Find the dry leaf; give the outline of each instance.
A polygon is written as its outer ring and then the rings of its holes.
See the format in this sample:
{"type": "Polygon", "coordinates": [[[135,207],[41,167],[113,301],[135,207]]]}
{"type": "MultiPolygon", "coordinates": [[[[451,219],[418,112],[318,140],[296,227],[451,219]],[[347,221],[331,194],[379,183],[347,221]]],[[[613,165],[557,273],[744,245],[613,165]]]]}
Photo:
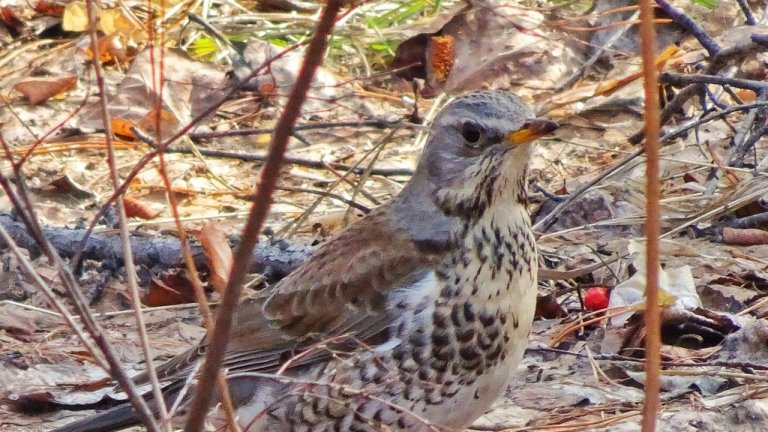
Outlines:
{"type": "Polygon", "coordinates": [[[217,225],[213,224],[209,224],[202,228],[197,235],[197,237],[201,244],[208,262],[211,273],[210,283],[217,292],[223,293],[228,281],[233,262],[233,254],[225,234],[223,230],[217,225]]]}
{"type": "Polygon", "coordinates": [[[27,99],[31,105],[37,105],[60,93],[64,92],[73,88],[76,83],[76,77],[71,75],[67,76],[48,78],[39,77],[22,79],[13,86],[15,90],[23,94],[27,99]]]}
{"type": "Polygon", "coordinates": [[[62,27],[65,31],[78,32],[82,32],[88,30],[88,16],[85,2],[72,2],[65,6],[62,16],[62,27]]]}
{"type": "Polygon", "coordinates": [[[135,140],[136,137],[131,128],[135,126],[134,122],[120,117],[112,117],[112,127],[113,133],[122,137],[130,138],[135,140]]]}
{"type": "Polygon", "coordinates": [[[15,11],[11,7],[5,6],[0,8],[0,23],[4,24],[10,28],[14,28],[18,32],[26,26],[23,20],[19,18],[15,11]]]}
{"type": "Polygon", "coordinates": [[[157,110],[153,108],[136,124],[138,128],[145,133],[151,136],[158,136],[158,127],[161,129],[160,138],[164,139],[176,132],[179,122],[175,115],[171,112],[166,110],[157,110]]]}
{"type": "Polygon", "coordinates": [[[77,198],[90,198],[94,196],[94,193],[78,183],[67,174],[64,175],[54,180],[47,185],[42,187],[41,190],[55,191],[64,194],[77,198]]]}
{"type": "Polygon", "coordinates": [[[192,284],[186,276],[180,273],[163,274],[160,278],[152,278],[147,293],[143,295],[141,300],[144,305],[152,307],[173,305],[193,302],[195,301],[194,288],[192,284]]]}
{"type": "Polygon", "coordinates": [[[45,0],[41,0],[34,4],[33,3],[33,7],[36,12],[42,15],[52,16],[59,17],[63,15],[64,9],[64,5],[52,2],[45,0]]]}
{"type": "Polygon", "coordinates": [[[134,217],[147,220],[156,218],[162,211],[158,210],[154,210],[148,205],[135,198],[127,196],[123,199],[126,215],[128,217],[134,217]]]}

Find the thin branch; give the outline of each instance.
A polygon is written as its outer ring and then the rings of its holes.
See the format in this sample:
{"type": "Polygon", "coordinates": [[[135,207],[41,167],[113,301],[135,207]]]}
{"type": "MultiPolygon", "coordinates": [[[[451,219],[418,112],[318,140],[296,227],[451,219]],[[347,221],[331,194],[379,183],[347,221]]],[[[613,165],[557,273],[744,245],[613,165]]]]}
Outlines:
{"type": "Polygon", "coordinates": [[[46,299],[55,309],[73,331],[85,348],[94,355],[95,363],[106,370],[109,366],[99,349],[90,339],[85,333],[80,324],[76,322],[76,317],[71,314],[67,308],[34,268],[29,259],[28,254],[23,253],[4,226],[0,224],[0,238],[4,244],[19,261],[20,266],[27,275],[33,284],[44,295],[46,299]]]}
{"type": "MultiPolygon", "coordinates": [[[[172,427],[168,421],[167,409],[153,361],[152,349],[150,345],[145,322],[141,307],[141,302],[137,275],[133,259],[133,253],[130,241],[130,234],[127,227],[128,221],[124,204],[124,197],[121,193],[117,198],[115,206],[119,222],[119,230],[122,243],[122,253],[129,296],[133,310],[139,341],[147,368],[147,375],[151,384],[151,390],[157,404],[158,415],[161,421],[159,426],[153,420],[147,428],[151,430],[156,429],[170,431],[172,427]]],[[[103,77],[100,59],[94,54],[94,60],[92,64],[99,94],[99,105],[103,122],[109,174],[114,190],[119,189],[120,181],[115,154],[111,117],[108,104],[106,87],[103,77]]],[[[89,18],[89,31],[91,53],[99,53],[99,42],[95,22],[96,10],[93,0],[87,0],[86,5],[89,18]]],[[[135,407],[137,402],[130,401],[135,407]]]]}
{"type": "Polygon", "coordinates": [[[359,203],[353,199],[348,199],[338,194],[317,189],[313,189],[297,187],[283,186],[276,186],[276,189],[285,191],[303,193],[312,194],[334,199],[348,206],[356,209],[365,214],[369,213],[371,209],[359,203]]]}
{"type": "Polygon", "coordinates": [[[665,134],[661,139],[662,143],[667,143],[684,135],[690,130],[717,119],[723,118],[732,113],[742,111],[748,111],[757,108],[768,108],[768,102],[762,102],[756,103],[742,105],[732,106],[720,111],[712,113],[695,121],[683,125],[665,134]]]}
{"type": "MultiPolygon", "coordinates": [[[[641,17],[640,30],[644,83],[644,117],[646,136],[645,150],[647,154],[646,163],[646,222],[645,226],[646,248],[646,276],[647,274],[645,313],[646,334],[645,338],[646,356],[647,361],[642,424],[642,432],[654,432],[660,403],[661,321],[659,302],[660,265],[659,260],[659,240],[661,233],[661,223],[659,167],[660,140],[659,91],[658,73],[655,64],[656,35],[653,20],[653,6],[650,0],[643,0],[639,2],[641,17]]],[[[699,39],[711,55],[715,54],[720,48],[712,41],[699,39]]],[[[658,4],[669,14],[677,12],[666,1],[657,0],[658,4]]],[[[680,23],[679,18],[672,17],[680,23]]]]}
{"type": "MultiPolygon", "coordinates": [[[[704,73],[711,75],[715,74],[730,62],[737,61],[742,57],[746,56],[758,50],[763,50],[762,46],[750,40],[743,40],[729,47],[722,49],[708,59],[709,63],[704,73]]],[[[704,84],[698,83],[694,83],[680,90],[665,106],[661,114],[661,124],[666,124],[674,114],[679,112],[688,99],[701,94],[701,90],[704,84]]],[[[636,133],[629,138],[628,142],[632,144],[639,144],[645,138],[644,129],[636,133]]]]}
{"type": "MultiPolygon", "coordinates": [[[[607,49],[616,43],[633,26],[628,24],[617,31],[601,46],[596,50],[590,58],[575,71],[561,84],[555,89],[555,92],[561,92],[570,87],[578,81],[588,68],[595,64],[607,49]]],[[[629,19],[630,21],[634,21],[639,17],[639,12],[637,10],[629,19]]]]}
{"type": "MultiPolygon", "coordinates": [[[[289,222],[278,231],[277,236],[281,238],[290,238],[296,233],[300,226],[310,215],[318,205],[322,202],[322,198],[318,198],[304,210],[299,217],[289,222]]],[[[334,190],[337,186],[343,182],[349,182],[348,178],[352,172],[358,168],[363,169],[362,164],[371,154],[387,141],[383,140],[362,155],[360,159],[348,170],[345,173],[341,174],[333,172],[333,167],[326,166],[326,169],[330,169],[331,173],[337,176],[336,180],[327,187],[328,191],[334,190]]]]}
{"type": "MultiPolygon", "coordinates": [[[[285,56],[302,45],[306,42],[301,42],[287,48],[279,53],[268,59],[261,65],[253,70],[250,74],[241,81],[229,89],[220,99],[213,103],[164,141],[156,146],[156,148],[142,157],[132,168],[130,172],[126,175],[120,187],[109,197],[105,201],[99,209],[90,224],[86,234],[81,241],[81,245],[85,245],[91,232],[99,221],[104,215],[108,207],[116,200],[118,196],[124,193],[138,174],[143,170],[145,166],[161,152],[166,150],[170,145],[182,136],[190,131],[194,126],[199,123],[227,101],[237,92],[246,86],[248,81],[270,66],[273,62],[285,56]]],[[[72,262],[72,268],[77,268],[80,263],[79,255],[72,262]]]]}
{"type": "MultiPolygon", "coordinates": [[[[136,387],[123,368],[117,355],[110,345],[102,328],[95,319],[89,308],[86,300],[68,266],[56,251],[46,237],[42,235],[42,229],[32,206],[28,205],[30,201],[26,186],[21,177],[17,173],[16,182],[19,193],[13,188],[7,176],[0,170],[0,183],[10,201],[19,212],[28,214],[25,220],[27,230],[35,239],[43,252],[56,268],[58,277],[71,299],[82,321],[83,326],[103,355],[105,360],[109,366],[110,373],[129,397],[135,408],[139,417],[144,420],[151,431],[159,431],[156,424],[152,413],[136,387]]],[[[14,171],[18,171],[20,167],[13,165],[14,171]]],[[[84,346],[91,346],[86,342],[84,346]]]]}
{"type": "Polygon", "coordinates": [[[568,195],[568,198],[562,201],[549,213],[534,223],[533,229],[537,231],[546,231],[553,225],[557,217],[561,213],[579,197],[589,190],[592,187],[614,173],[627,164],[644,153],[646,149],[642,148],[626,156],[626,157],[598,175],[568,195]]]}
{"type": "Polygon", "coordinates": [[[768,46],[768,34],[762,34],[756,33],[751,35],[751,41],[755,43],[756,44],[763,46],[768,46]]]}
{"type": "Polygon", "coordinates": [[[200,375],[197,388],[204,391],[196,391],[190,409],[190,414],[184,428],[184,432],[197,432],[201,430],[214,392],[205,390],[211,388],[217,376],[224,357],[232,325],[232,318],[241,294],[246,274],[245,270],[251,258],[251,251],[255,245],[271,204],[271,197],[278,179],[286,148],[295,123],[299,116],[315,73],[322,62],[336,18],[343,5],[343,0],[328,0],[321,13],[317,27],[307,49],[303,63],[296,79],[294,87],[276,127],[268,159],[262,168],[256,198],[245,226],[240,246],[236,252],[229,280],[223,296],[215,326],[207,347],[207,353],[200,375]]]}
{"type": "Polygon", "coordinates": [[[745,24],[752,26],[757,24],[757,20],[755,18],[753,13],[746,0],[737,0],[737,2],[742,11],[745,16],[745,24]]]}
{"type": "MultiPolygon", "coordinates": [[[[765,122],[765,116],[761,109],[755,109],[749,111],[742,121],[740,129],[733,140],[733,147],[728,158],[728,166],[743,167],[744,163],[743,159],[749,151],[768,131],[768,126],[765,122]],[[762,114],[761,119],[762,125],[758,124],[760,114],[762,114]],[[751,135],[747,137],[749,131],[753,131],[751,135]]],[[[758,103],[765,103],[768,99],[768,88],[760,92],[758,98],[758,103]]]]}
{"type": "MultiPolygon", "coordinates": [[[[292,164],[311,168],[326,169],[326,164],[338,170],[350,171],[355,174],[363,174],[366,168],[362,167],[357,164],[352,165],[348,164],[303,158],[296,156],[284,155],[283,161],[287,164],[292,164]]],[[[269,152],[251,152],[253,153],[228,151],[224,150],[198,148],[197,151],[204,156],[236,159],[248,162],[261,162],[266,161],[269,157],[269,152]]],[[[409,176],[413,175],[413,170],[408,168],[372,168],[371,175],[390,176],[409,176]]],[[[140,130],[133,128],[132,130],[138,139],[153,148],[157,148],[157,144],[155,140],[145,134],[140,130]]],[[[164,153],[193,154],[192,150],[188,148],[173,148],[164,148],[164,153]]]]}
{"type": "Polygon", "coordinates": [[[682,11],[679,10],[665,0],[656,0],[656,2],[664,12],[677,23],[693,34],[702,46],[707,50],[710,55],[714,55],[719,52],[721,48],[698,24],[682,11]]]}
{"type": "Polygon", "coordinates": [[[664,83],[682,86],[693,84],[712,84],[725,86],[726,85],[751,90],[758,93],[768,88],[768,82],[763,81],[735,78],[730,78],[712,75],[690,74],[682,74],[665,72],[658,78],[664,83]]]}
{"type": "MultiPolygon", "coordinates": [[[[403,122],[399,120],[392,121],[383,119],[373,119],[373,120],[338,122],[326,122],[298,125],[294,126],[293,131],[296,132],[308,130],[350,127],[356,128],[369,127],[380,129],[386,129],[398,126],[403,122]]],[[[275,128],[255,128],[253,129],[245,129],[210,132],[193,132],[188,135],[192,140],[206,140],[223,137],[248,136],[274,133],[275,128]]],[[[422,127],[419,124],[413,126],[422,127]]]]}

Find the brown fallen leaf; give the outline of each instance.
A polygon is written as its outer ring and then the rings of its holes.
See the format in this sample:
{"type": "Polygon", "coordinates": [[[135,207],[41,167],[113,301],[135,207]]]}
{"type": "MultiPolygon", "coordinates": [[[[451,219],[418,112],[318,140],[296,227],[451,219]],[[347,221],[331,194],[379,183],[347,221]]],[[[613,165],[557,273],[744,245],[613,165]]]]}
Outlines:
{"type": "Polygon", "coordinates": [[[72,75],[57,77],[36,77],[23,79],[17,82],[12,88],[25,96],[31,105],[37,105],[46,101],[52,97],[74,88],[76,81],[76,77],[72,75]]]}
{"type": "Polygon", "coordinates": [[[55,179],[48,184],[40,188],[39,190],[59,193],[71,196],[77,198],[90,198],[94,196],[94,193],[75,181],[69,174],[65,173],[64,175],[55,179]]]}
{"type": "Polygon", "coordinates": [[[194,287],[185,274],[180,272],[165,274],[160,277],[153,277],[150,283],[148,291],[143,295],[141,300],[144,305],[152,307],[172,305],[195,302],[194,287]]]}
{"type": "Polygon", "coordinates": [[[32,341],[34,334],[37,329],[37,326],[32,319],[29,318],[15,312],[6,310],[3,314],[0,314],[0,329],[5,331],[11,336],[21,341],[28,342],[32,341]]]}
{"type": "Polygon", "coordinates": [[[149,205],[142,202],[136,198],[127,195],[124,199],[124,205],[127,217],[134,217],[147,220],[153,219],[159,215],[162,211],[152,209],[149,205]]]}
{"type": "Polygon", "coordinates": [[[217,224],[208,224],[201,229],[197,235],[206,256],[211,273],[210,282],[213,288],[222,295],[228,281],[233,262],[233,254],[225,233],[217,224]]]}

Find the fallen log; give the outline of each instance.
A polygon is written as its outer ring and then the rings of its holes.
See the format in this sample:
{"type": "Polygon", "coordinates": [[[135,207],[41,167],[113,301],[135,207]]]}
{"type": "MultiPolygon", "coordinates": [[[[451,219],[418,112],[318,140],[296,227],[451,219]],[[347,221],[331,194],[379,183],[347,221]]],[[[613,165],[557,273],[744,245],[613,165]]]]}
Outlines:
{"type": "MultiPolygon", "coordinates": [[[[273,240],[260,243],[254,250],[249,272],[262,274],[270,281],[276,281],[287,275],[311,254],[313,247],[294,244],[281,240],[273,240]]],[[[170,236],[160,237],[137,233],[131,236],[131,242],[135,264],[156,271],[160,271],[184,267],[180,239],[170,236]]],[[[115,272],[123,267],[121,239],[117,231],[107,233],[92,233],[86,243],[81,258],[100,262],[102,269],[115,272]]],[[[70,258],[74,256],[81,240],[86,233],[85,229],[43,226],[44,235],[63,258],[70,258]]],[[[40,256],[41,250],[22,224],[9,215],[0,215],[0,223],[9,233],[12,239],[21,247],[28,250],[33,257],[40,256]]],[[[197,268],[206,269],[207,263],[201,247],[196,241],[191,241],[191,249],[197,268]]],[[[239,236],[230,236],[230,245],[235,249],[239,242],[239,236]]],[[[0,249],[8,246],[0,239],[0,249]]]]}

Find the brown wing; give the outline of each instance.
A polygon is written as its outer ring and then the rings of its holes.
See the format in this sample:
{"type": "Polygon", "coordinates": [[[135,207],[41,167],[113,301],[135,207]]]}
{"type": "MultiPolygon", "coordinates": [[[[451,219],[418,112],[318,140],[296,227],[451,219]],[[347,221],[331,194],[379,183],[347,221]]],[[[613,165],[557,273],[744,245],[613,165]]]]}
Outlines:
{"type": "MultiPolygon", "coordinates": [[[[422,249],[412,240],[413,236],[403,231],[390,221],[384,208],[379,208],[319,248],[309,260],[259,298],[249,299],[239,305],[234,318],[233,332],[223,366],[234,372],[258,371],[269,372],[277,370],[284,361],[316,341],[347,334],[362,342],[373,342],[393,320],[386,306],[389,295],[396,289],[406,287],[424,277],[435,268],[439,252],[422,249]]],[[[165,377],[179,376],[189,371],[207,344],[205,339],[199,346],[161,366],[159,373],[165,377]]],[[[295,366],[315,362],[328,357],[330,353],[314,352],[291,364],[295,366]]]]}

